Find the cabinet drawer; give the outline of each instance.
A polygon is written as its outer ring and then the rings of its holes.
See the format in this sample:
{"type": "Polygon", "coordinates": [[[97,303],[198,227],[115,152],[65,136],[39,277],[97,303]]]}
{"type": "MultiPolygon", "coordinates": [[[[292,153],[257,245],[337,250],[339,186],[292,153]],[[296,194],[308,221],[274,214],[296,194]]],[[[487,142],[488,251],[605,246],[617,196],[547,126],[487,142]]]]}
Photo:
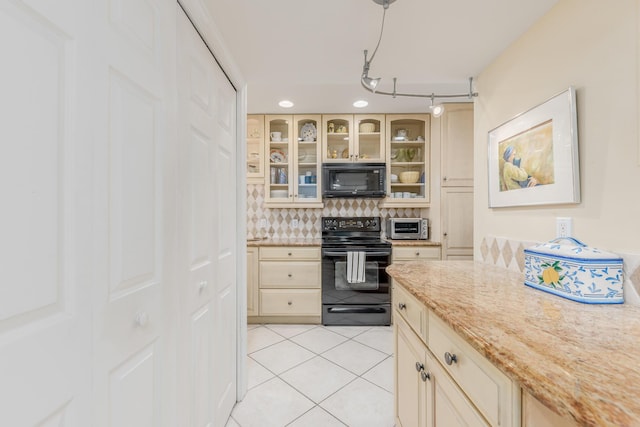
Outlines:
{"type": "Polygon", "coordinates": [[[510,379],[461,338],[448,326],[435,315],[429,312],[428,327],[429,347],[432,352],[441,363],[444,368],[457,383],[487,420],[494,426],[507,426],[512,424],[512,416],[513,388],[510,379]]]}
{"type": "Polygon", "coordinates": [[[320,260],[320,247],[262,247],[260,250],[260,260],[310,260],[320,260]]]}
{"type": "Polygon", "coordinates": [[[440,247],[436,246],[421,247],[415,246],[417,247],[394,247],[392,250],[392,257],[393,261],[422,260],[428,259],[439,260],[441,256],[440,253],[440,247]]]}
{"type": "Polygon", "coordinates": [[[261,315],[321,315],[321,294],[320,290],[294,289],[290,290],[280,289],[262,289],[260,292],[260,307],[261,315]]]}
{"type": "Polygon", "coordinates": [[[295,261],[290,262],[280,261],[264,261],[260,263],[260,288],[320,288],[320,262],[315,262],[295,261]]]}
{"type": "Polygon", "coordinates": [[[392,302],[395,309],[395,313],[399,314],[410,326],[421,339],[426,343],[426,330],[427,312],[426,307],[407,291],[399,285],[395,284],[394,283],[393,290],[392,302]]]}

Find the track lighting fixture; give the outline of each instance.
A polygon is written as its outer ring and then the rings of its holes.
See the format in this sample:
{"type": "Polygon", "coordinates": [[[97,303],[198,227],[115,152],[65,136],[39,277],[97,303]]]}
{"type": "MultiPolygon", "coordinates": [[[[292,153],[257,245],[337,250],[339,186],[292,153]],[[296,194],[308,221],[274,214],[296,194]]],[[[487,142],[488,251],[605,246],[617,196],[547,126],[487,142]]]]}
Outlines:
{"type": "Polygon", "coordinates": [[[376,46],[370,58],[368,58],[368,50],[364,50],[364,60],[363,69],[361,77],[361,84],[367,90],[375,94],[384,95],[395,97],[399,96],[406,97],[415,97],[430,98],[431,102],[429,109],[432,115],[436,117],[440,116],[444,110],[444,105],[434,102],[436,98],[459,98],[466,97],[470,99],[479,95],[477,92],[473,92],[473,78],[469,77],[469,92],[464,94],[437,94],[433,93],[427,94],[401,93],[397,92],[396,87],[396,78],[393,79],[393,92],[387,92],[378,90],[378,88],[381,78],[373,78],[369,77],[369,72],[371,64],[376,54],[383,35],[386,12],[390,4],[396,0],[372,0],[376,3],[383,6],[383,14],[381,28],[379,38],[376,46]]]}

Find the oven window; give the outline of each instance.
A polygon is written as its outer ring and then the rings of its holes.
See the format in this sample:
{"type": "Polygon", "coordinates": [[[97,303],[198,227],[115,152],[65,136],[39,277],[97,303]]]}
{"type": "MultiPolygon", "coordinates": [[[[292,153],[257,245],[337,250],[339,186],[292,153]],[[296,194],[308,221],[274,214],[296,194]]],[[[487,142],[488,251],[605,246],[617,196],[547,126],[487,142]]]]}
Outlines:
{"type": "Polygon", "coordinates": [[[365,281],[361,283],[349,283],[347,279],[347,261],[335,261],[335,268],[334,281],[336,290],[377,290],[379,287],[379,278],[378,274],[379,270],[379,266],[377,261],[369,261],[365,262],[365,281]]]}

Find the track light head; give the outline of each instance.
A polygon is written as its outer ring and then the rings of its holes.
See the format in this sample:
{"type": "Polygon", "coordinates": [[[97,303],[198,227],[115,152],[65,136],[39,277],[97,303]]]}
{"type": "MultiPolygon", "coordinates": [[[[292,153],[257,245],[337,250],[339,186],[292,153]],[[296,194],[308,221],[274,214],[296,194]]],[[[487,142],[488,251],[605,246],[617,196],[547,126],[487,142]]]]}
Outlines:
{"type": "Polygon", "coordinates": [[[433,117],[439,117],[443,114],[444,110],[444,105],[442,104],[434,104],[435,94],[431,93],[430,99],[431,103],[430,104],[429,109],[433,117]]]}
{"type": "Polygon", "coordinates": [[[368,89],[374,93],[375,93],[378,85],[381,79],[382,78],[371,78],[365,75],[363,75],[361,81],[364,86],[368,89]]]}
{"type": "Polygon", "coordinates": [[[444,110],[444,105],[442,104],[437,104],[429,107],[430,110],[433,117],[439,117],[443,114],[444,110]]]}

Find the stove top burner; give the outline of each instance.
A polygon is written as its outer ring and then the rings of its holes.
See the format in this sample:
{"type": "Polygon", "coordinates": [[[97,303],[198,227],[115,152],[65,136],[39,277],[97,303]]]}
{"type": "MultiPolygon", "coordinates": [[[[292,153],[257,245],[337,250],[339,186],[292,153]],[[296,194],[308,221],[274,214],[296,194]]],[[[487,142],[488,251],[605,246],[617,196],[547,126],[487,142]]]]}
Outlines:
{"type": "Polygon", "coordinates": [[[381,239],[381,221],[379,217],[322,217],[322,246],[335,248],[338,247],[350,247],[354,246],[376,248],[385,247],[391,247],[390,243],[381,239]]]}

